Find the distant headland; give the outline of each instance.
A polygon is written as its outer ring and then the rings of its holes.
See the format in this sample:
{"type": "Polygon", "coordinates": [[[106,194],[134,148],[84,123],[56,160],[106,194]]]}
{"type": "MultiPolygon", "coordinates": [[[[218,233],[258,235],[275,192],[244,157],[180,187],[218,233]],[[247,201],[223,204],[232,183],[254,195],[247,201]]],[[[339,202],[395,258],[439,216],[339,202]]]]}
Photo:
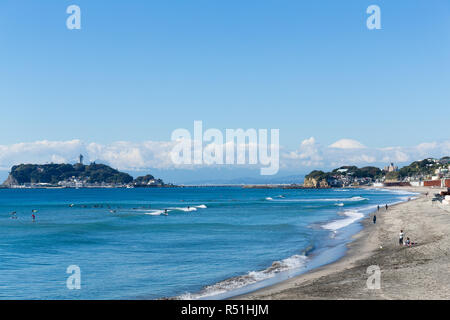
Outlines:
{"type": "Polygon", "coordinates": [[[247,185],[243,188],[249,188],[268,189],[272,188],[293,189],[316,189],[339,188],[355,187],[382,186],[414,186],[437,187],[445,187],[450,188],[450,157],[444,157],[439,159],[431,158],[413,162],[409,165],[405,166],[400,169],[392,163],[382,169],[377,167],[369,166],[361,168],[354,166],[343,166],[335,169],[329,172],[325,172],[320,170],[314,170],[305,176],[303,184],[275,185],[247,185]]]}
{"type": "Polygon", "coordinates": [[[405,166],[400,169],[392,163],[382,169],[370,166],[361,168],[354,166],[345,166],[335,169],[330,172],[326,172],[315,170],[305,176],[303,187],[308,188],[329,188],[367,186],[419,186],[450,187],[450,157],[444,157],[440,159],[429,158],[422,160],[413,162],[409,165],[405,166]]]}
{"type": "Polygon", "coordinates": [[[98,164],[94,162],[88,165],[85,165],[81,163],[73,164],[21,164],[12,167],[8,177],[2,186],[5,188],[116,188],[159,187],[171,187],[171,184],[165,184],[162,179],[158,179],[151,175],[142,176],[135,179],[130,175],[112,168],[104,164],[98,164]]]}

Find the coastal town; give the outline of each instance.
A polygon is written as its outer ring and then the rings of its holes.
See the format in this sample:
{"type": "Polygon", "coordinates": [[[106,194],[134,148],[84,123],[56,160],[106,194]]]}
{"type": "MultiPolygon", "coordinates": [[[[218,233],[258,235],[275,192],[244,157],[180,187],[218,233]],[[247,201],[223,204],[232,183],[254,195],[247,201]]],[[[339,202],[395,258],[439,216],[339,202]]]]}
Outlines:
{"type": "Polygon", "coordinates": [[[316,170],[305,176],[303,187],[310,188],[332,188],[347,187],[370,186],[380,187],[385,186],[394,186],[439,187],[450,187],[450,157],[444,157],[439,159],[429,158],[420,161],[416,161],[407,166],[400,168],[392,163],[382,169],[375,167],[358,168],[355,166],[345,166],[335,169],[330,172],[325,172],[316,170]]]}

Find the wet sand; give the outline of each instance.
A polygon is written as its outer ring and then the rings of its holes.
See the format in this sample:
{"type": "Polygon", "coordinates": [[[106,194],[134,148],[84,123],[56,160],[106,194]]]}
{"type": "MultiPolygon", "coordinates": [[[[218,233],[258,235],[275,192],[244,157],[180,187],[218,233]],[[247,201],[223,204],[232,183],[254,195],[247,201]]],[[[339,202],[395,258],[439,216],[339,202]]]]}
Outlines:
{"type": "Polygon", "coordinates": [[[438,193],[440,189],[418,188],[401,188],[423,193],[417,199],[390,207],[387,212],[383,207],[377,215],[377,223],[373,224],[371,215],[363,221],[364,229],[352,238],[356,239],[348,245],[349,249],[346,255],[338,261],[286,281],[234,298],[238,299],[287,299],[291,300],[304,299],[450,299],[450,213],[431,201],[433,194],[438,193]],[[370,275],[366,273],[368,266],[379,266],[381,273],[381,289],[368,289],[367,280],[370,275]],[[410,247],[400,246],[398,242],[398,235],[401,229],[413,242],[418,242],[417,246],[410,247]],[[428,191],[428,198],[423,194],[428,191]]]}

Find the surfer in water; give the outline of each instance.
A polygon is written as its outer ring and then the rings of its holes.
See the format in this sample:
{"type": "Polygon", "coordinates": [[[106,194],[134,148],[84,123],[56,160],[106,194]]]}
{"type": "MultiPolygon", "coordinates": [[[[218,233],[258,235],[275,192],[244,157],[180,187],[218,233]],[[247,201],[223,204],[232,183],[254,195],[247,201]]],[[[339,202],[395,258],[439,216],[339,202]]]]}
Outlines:
{"type": "Polygon", "coordinates": [[[37,211],[39,210],[33,209],[32,212],[32,221],[35,222],[35,217],[36,219],[35,213],[39,212],[37,211]]]}
{"type": "Polygon", "coordinates": [[[15,211],[11,213],[11,219],[17,219],[17,216],[15,211]]]}
{"type": "Polygon", "coordinates": [[[166,208],[164,211],[164,215],[167,216],[168,216],[168,211],[166,208]]]}

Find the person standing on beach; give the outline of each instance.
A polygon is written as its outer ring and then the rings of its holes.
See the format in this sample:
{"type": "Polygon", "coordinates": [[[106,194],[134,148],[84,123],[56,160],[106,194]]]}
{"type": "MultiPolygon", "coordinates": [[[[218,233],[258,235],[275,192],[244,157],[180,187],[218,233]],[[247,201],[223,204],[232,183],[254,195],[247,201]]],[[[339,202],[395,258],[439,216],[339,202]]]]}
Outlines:
{"type": "Polygon", "coordinates": [[[373,219],[373,223],[376,224],[376,214],[374,214],[373,219]]]}
{"type": "Polygon", "coordinates": [[[403,242],[404,234],[402,229],[399,234],[399,245],[403,245],[403,242]]]}
{"type": "Polygon", "coordinates": [[[388,209],[388,204],[386,204],[385,209],[386,207],[386,212],[388,209]]]}
{"type": "Polygon", "coordinates": [[[377,211],[379,211],[380,210],[380,206],[378,205],[377,207],[377,211]]]}

